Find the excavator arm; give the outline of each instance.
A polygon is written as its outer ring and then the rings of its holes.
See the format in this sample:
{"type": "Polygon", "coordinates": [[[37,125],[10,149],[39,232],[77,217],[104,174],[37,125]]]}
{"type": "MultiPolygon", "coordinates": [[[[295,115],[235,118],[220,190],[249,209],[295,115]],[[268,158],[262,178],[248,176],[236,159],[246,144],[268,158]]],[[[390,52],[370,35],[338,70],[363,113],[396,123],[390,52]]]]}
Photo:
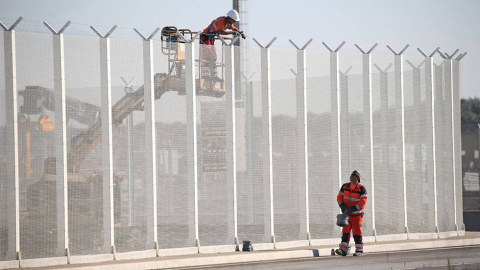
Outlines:
{"type": "MultiPolygon", "coordinates": [[[[102,140],[102,121],[100,117],[98,117],[93,125],[92,125],[86,130],[81,132],[72,139],[70,148],[68,152],[68,172],[79,172],[80,166],[83,161],[86,157],[102,140]]],[[[143,86],[131,93],[128,93],[119,100],[112,108],[112,129],[115,130],[123,121],[123,120],[135,110],[144,110],[144,88],[143,86]]],[[[155,100],[160,99],[162,95],[166,92],[166,78],[165,74],[155,74],[155,100]]]]}

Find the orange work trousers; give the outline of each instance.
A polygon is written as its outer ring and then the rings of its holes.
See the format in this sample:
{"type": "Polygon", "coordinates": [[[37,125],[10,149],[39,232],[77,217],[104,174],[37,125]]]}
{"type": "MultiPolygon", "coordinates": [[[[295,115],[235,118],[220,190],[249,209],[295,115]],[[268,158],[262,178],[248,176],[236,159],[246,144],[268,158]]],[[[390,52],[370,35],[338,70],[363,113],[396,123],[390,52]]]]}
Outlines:
{"type": "Polygon", "coordinates": [[[347,227],[343,227],[342,232],[342,241],[340,245],[340,249],[344,250],[346,253],[349,248],[350,235],[350,231],[352,231],[353,236],[355,243],[355,252],[358,253],[363,253],[363,240],[362,227],[363,215],[357,215],[355,216],[349,216],[349,222],[348,220],[349,225],[347,227]]]}

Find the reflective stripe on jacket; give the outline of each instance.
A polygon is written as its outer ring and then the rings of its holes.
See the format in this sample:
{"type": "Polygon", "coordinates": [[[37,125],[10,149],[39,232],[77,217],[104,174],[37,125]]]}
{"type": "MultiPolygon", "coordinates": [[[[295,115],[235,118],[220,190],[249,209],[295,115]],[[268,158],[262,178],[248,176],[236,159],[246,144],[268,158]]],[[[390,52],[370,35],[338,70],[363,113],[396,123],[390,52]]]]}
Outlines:
{"type": "Polygon", "coordinates": [[[353,205],[358,209],[349,215],[359,215],[364,213],[364,209],[367,201],[367,191],[365,187],[359,183],[355,185],[350,183],[346,183],[342,185],[342,186],[337,196],[337,202],[339,205],[343,203],[347,209],[350,209],[353,205]]]}
{"type": "Polygon", "coordinates": [[[212,21],[207,28],[206,27],[203,31],[204,34],[208,34],[214,37],[216,36],[218,31],[222,30],[231,29],[233,30],[234,29],[233,25],[226,22],[226,16],[222,16],[212,21]]]}

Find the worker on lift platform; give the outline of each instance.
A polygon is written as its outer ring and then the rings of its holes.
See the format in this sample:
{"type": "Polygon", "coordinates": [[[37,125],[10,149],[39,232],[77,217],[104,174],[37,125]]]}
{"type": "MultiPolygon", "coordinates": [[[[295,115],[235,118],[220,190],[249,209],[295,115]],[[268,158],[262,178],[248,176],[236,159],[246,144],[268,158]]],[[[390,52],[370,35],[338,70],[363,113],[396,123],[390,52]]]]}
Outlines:
{"type": "Polygon", "coordinates": [[[202,74],[202,76],[209,75],[218,80],[216,66],[217,54],[214,45],[215,38],[220,35],[227,35],[231,34],[235,36],[241,35],[244,40],[246,37],[244,33],[235,27],[234,28],[234,23],[240,21],[239,15],[237,11],[232,9],[228,12],[226,16],[222,16],[214,20],[205,28],[200,36],[200,44],[209,45],[211,46],[201,46],[201,52],[203,63],[204,61],[203,65],[205,68],[201,70],[211,74],[202,74]]]}

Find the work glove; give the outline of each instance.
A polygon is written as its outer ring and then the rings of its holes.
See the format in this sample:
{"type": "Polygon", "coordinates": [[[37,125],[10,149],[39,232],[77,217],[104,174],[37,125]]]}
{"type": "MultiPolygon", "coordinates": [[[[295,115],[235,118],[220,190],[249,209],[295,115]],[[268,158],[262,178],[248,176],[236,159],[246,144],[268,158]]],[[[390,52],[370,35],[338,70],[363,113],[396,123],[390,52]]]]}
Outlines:
{"type": "Polygon", "coordinates": [[[346,208],[344,204],[345,203],[342,203],[339,205],[342,213],[345,213],[347,209],[346,208]]]}
{"type": "Polygon", "coordinates": [[[356,211],[357,211],[357,210],[356,206],[354,206],[350,207],[347,211],[347,214],[350,214],[356,211]]]}
{"type": "Polygon", "coordinates": [[[239,31],[241,32],[235,32],[235,36],[241,36],[244,40],[246,37],[243,31],[239,31]]]}

